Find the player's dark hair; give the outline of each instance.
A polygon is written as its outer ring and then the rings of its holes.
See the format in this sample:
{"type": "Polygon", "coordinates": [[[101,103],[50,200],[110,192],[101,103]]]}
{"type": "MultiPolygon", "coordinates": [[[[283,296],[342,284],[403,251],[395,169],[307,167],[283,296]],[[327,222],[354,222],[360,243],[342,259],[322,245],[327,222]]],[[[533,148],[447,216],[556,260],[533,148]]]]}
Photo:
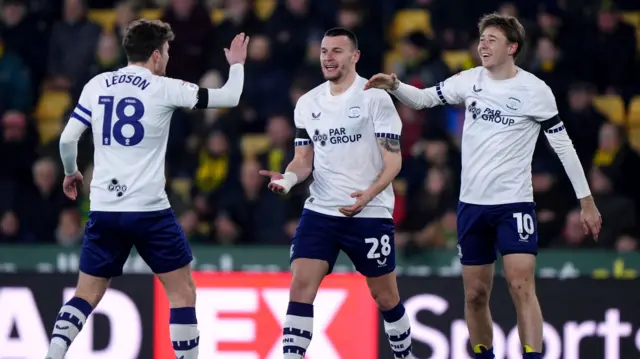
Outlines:
{"type": "Polygon", "coordinates": [[[155,50],[162,51],[162,48],[165,43],[173,40],[175,36],[169,24],[158,20],[149,20],[141,19],[132,22],[126,30],[122,43],[129,62],[147,62],[155,50]]]}
{"type": "Polygon", "coordinates": [[[352,44],[354,50],[358,50],[358,41],[356,35],[351,31],[345,28],[337,27],[336,27],[326,31],[324,35],[326,37],[333,37],[346,36],[352,44]]]}
{"type": "Polygon", "coordinates": [[[489,27],[495,27],[501,30],[504,34],[507,40],[511,43],[515,43],[518,45],[516,50],[513,55],[515,60],[524,47],[526,34],[523,26],[514,16],[504,15],[497,13],[493,13],[491,14],[485,15],[479,20],[478,27],[480,35],[489,27]]]}

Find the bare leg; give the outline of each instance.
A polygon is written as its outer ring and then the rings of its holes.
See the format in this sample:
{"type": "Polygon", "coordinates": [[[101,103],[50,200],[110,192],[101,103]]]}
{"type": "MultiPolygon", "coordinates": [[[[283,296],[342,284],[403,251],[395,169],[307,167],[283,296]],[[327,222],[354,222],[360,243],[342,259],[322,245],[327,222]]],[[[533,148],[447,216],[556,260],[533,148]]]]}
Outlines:
{"type": "Polygon", "coordinates": [[[510,254],[503,257],[505,275],[517,314],[518,329],[522,345],[527,352],[540,353],[542,349],[543,331],[542,333],[543,320],[541,310],[535,290],[535,271],[536,257],[531,254],[518,253],[516,254],[510,254]]]}
{"type": "Polygon", "coordinates": [[[410,322],[405,310],[404,306],[400,300],[395,271],[378,277],[370,277],[366,279],[373,298],[384,319],[384,327],[392,350],[395,358],[406,358],[410,356],[412,351],[411,338],[410,322]]]}
{"type": "Polygon", "coordinates": [[[465,317],[469,332],[470,340],[475,353],[479,354],[481,346],[487,349],[492,348],[493,332],[493,324],[489,306],[490,295],[492,288],[494,272],[494,265],[491,264],[473,266],[471,265],[463,265],[462,274],[464,287],[465,301],[465,317]]]}

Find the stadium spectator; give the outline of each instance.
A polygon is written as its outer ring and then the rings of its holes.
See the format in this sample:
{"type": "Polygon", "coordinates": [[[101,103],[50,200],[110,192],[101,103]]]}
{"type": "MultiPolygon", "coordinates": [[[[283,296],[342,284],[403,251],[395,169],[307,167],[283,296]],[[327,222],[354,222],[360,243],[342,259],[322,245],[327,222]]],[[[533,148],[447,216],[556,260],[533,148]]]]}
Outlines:
{"type": "Polygon", "coordinates": [[[97,24],[87,19],[87,8],[84,0],[64,0],[63,19],[53,26],[49,47],[48,68],[49,82],[47,87],[62,90],[70,90],[75,94],[79,95],[85,80],[88,78],[90,66],[94,61],[101,29],[97,24]]]}
{"type": "Polygon", "coordinates": [[[43,56],[42,49],[47,47],[48,41],[48,24],[43,19],[36,16],[29,12],[28,4],[28,0],[6,0],[2,2],[0,30],[6,49],[18,55],[29,69],[31,76],[31,88],[37,90],[46,74],[47,56],[43,56]]]}
{"type": "Polygon", "coordinates": [[[70,247],[79,245],[82,240],[84,232],[81,220],[81,216],[78,210],[73,208],[63,210],[60,214],[58,225],[55,232],[56,243],[60,245],[70,247]]]}
{"type": "MultiPolygon", "coordinates": [[[[183,79],[190,82],[197,82],[205,69],[204,57],[207,38],[211,34],[212,26],[210,16],[204,7],[194,0],[172,0],[171,5],[164,9],[162,20],[170,24],[175,35],[179,40],[171,43],[170,50],[170,55],[172,59],[168,64],[167,71],[172,77],[183,79]]],[[[222,53],[220,46],[216,48],[222,53]]],[[[231,42],[225,42],[226,45],[231,42]]]]}
{"type": "Polygon", "coordinates": [[[74,203],[70,202],[59,189],[60,188],[58,167],[56,162],[49,158],[41,158],[34,163],[33,168],[33,188],[24,190],[20,193],[14,206],[23,226],[23,228],[34,236],[38,242],[49,243],[54,243],[54,235],[58,222],[60,213],[64,208],[73,207],[74,203]]]}
{"type": "Polygon", "coordinates": [[[29,111],[32,105],[33,93],[31,88],[32,84],[29,70],[21,58],[6,47],[1,33],[0,35],[0,115],[9,110],[16,110],[24,112],[29,111]]]}

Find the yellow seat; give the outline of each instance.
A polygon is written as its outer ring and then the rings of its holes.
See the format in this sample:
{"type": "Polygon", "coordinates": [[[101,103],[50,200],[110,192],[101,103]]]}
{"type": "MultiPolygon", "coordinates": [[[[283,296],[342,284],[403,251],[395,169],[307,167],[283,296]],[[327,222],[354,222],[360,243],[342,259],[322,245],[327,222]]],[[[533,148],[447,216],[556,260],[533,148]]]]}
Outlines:
{"type": "Polygon", "coordinates": [[[99,25],[107,32],[111,32],[113,31],[116,19],[116,13],[111,9],[94,9],[89,11],[87,16],[90,20],[97,23],[99,25]]]}
{"type": "Polygon", "coordinates": [[[610,121],[618,125],[626,126],[626,121],[625,106],[623,100],[619,96],[615,95],[603,95],[594,97],[593,103],[594,107],[606,117],[610,121]]]}
{"type": "Polygon", "coordinates": [[[269,19],[276,7],[277,3],[275,0],[255,0],[254,10],[258,18],[264,21],[265,20],[269,19]]]}
{"type": "Polygon", "coordinates": [[[406,35],[412,32],[419,31],[424,32],[427,36],[431,35],[432,31],[430,19],[430,14],[428,11],[420,9],[408,9],[399,11],[395,14],[391,25],[390,34],[391,38],[390,39],[393,44],[406,35]]]}
{"type": "Polygon", "coordinates": [[[634,127],[629,130],[628,135],[629,144],[637,151],[640,151],[640,127],[634,127]]]}
{"type": "Polygon", "coordinates": [[[244,156],[249,157],[257,155],[266,151],[269,147],[269,138],[265,135],[259,134],[244,135],[241,140],[241,149],[244,156]]]}
{"type": "Polygon", "coordinates": [[[629,127],[636,128],[640,128],[640,95],[635,95],[637,96],[633,97],[629,105],[628,115],[628,119],[629,127]]]}
{"type": "Polygon", "coordinates": [[[141,18],[149,20],[157,20],[161,18],[163,14],[163,13],[162,9],[148,8],[149,9],[145,9],[141,10],[140,15],[141,18]]]}
{"type": "Polygon", "coordinates": [[[472,61],[470,52],[465,50],[458,51],[444,51],[442,56],[443,60],[447,65],[451,71],[456,72],[464,69],[467,64],[472,61]]]}
{"type": "Polygon", "coordinates": [[[211,11],[211,20],[214,25],[217,25],[223,22],[225,15],[223,10],[219,8],[216,8],[211,11]]]}
{"type": "Polygon", "coordinates": [[[40,142],[43,146],[54,140],[58,137],[61,132],[62,128],[61,122],[60,121],[56,122],[38,123],[38,130],[40,137],[40,142]]]}
{"type": "Polygon", "coordinates": [[[57,91],[45,91],[42,95],[37,105],[34,116],[39,123],[51,123],[55,122],[59,123],[61,119],[71,104],[71,100],[70,96],[67,92],[57,91]]]}
{"type": "Polygon", "coordinates": [[[189,201],[191,197],[192,180],[185,178],[176,178],[171,181],[171,188],[173,192],[179,196],[185,201],[189,201]]]}

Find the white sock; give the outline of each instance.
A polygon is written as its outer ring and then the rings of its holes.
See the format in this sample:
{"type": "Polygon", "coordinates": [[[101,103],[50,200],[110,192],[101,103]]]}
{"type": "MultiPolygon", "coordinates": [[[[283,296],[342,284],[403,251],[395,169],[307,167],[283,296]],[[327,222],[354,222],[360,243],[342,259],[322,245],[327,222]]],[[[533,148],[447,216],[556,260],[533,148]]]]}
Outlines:
{"type": "Polygon", "coordinates": [[[287,313],[283,327],[283,349],[284,359],[303,359],[311,341],[313,330],[313,305],[304,303],[290,302],[288,308],[287,313]]]}
{"type": "MultiPolygon", "coordinates": [[[[388,322],[386,317],[384,321],[384,327],[392,350],[396,359],[409,358],[412,350],[411,341],[411,331],[409,318],[403,308],[393,309],[396,313],[402,313],[402,315],[399,319],[392,322],[388,322]]],[[[402,304],[398,305],[402,307],[402,304]]]]}
{"type": "Polygon", "coordinates": [[[197,322],[195,308],[191,307],[185,307],[183,308],[172,308],[170,315],[170,336],[175,353],[177,359],[198,359],[199,345],[199,331],[197,327],[197,322]]]}
{"type": "Polygon", "coordinates": [[[46,358],[57,359],[63,359],[71,344],[80,332],[93,308],[87,302],[80,298],[74,297],[61,308],[57,317],[51,337],[50,345],[47,353],[46,358]]]}

